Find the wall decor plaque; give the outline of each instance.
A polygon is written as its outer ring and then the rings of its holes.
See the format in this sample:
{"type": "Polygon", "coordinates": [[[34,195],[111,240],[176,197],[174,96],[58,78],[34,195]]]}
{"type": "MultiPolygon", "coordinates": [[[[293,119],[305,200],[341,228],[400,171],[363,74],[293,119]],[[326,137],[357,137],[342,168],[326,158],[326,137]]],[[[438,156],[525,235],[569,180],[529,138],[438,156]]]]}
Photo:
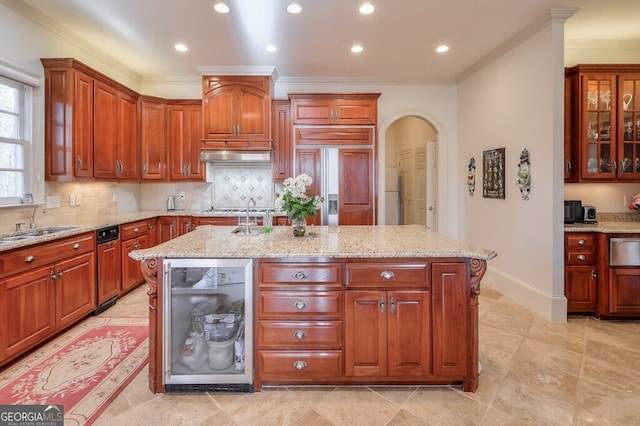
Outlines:
{"type": "Polygon", "coordinates": [[[505,148],[500,148],[483,151],[483,197],[490,198],[505,199],[505,148]]]}

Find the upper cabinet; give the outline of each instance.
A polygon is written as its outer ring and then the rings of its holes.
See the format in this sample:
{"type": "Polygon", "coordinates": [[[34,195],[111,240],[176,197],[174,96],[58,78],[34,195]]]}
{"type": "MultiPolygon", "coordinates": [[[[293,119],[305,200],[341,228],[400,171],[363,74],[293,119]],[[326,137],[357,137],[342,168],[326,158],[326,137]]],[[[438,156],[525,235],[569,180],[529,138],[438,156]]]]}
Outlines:
{"type": "Polygon", "coordinates": [[[565,113],[568,117],[564,124],[569,126],[569,131],[565,130],[565,138],[569,139],[569,153],[565,153],[567,160],[564,179],[568,182],[629,181],[640,182],[640,99],[640,65],[578,65],[565,70],[567,90],[565,90],[565,113]]]}
{"type": "Polygon", "coordinates": [[[227,77],[213,76],[203,76],[203,139],[217,141],[267,141],[271,139],[271,76],[231,76],[227,77]]]}
{"type": "Polygon", "coordinates": [[[170,100],[168,108],[168,131],[169,181],[205,181],[205,170],[204,163],[200,161],[200,134],[202,126],[201,118],[202,114],[202,102],[198,100],[170,100]]]}
{"type": "Polygon", "coordinates": [[[290,101],[286,100],[274,100],[272,104],[273,112],[272,111],[273,121],[273,143],[274,147],[273,178],[273,182],[282,182],[287,178],[292,176],[293,160],[293,144],[291,118],[291,108],[290,101]]]}
{"type": "Polygon", "coordinates": [[[166,148],[167,144],[166,135],[166,124],[167,104],[166,100],[152,97],[142,96],[140,100],[140,126],[141,180],[158,181],[162,181],[166,180],[167,158],[166,148]]]}
{"type": "Polygon", "coordinates": [[[375,125],[377,121],[377,100],[380,94],[290,94],[292,113],[292,120],[294,125],[323,125],[327,124],[340,125],[375,125]]]}

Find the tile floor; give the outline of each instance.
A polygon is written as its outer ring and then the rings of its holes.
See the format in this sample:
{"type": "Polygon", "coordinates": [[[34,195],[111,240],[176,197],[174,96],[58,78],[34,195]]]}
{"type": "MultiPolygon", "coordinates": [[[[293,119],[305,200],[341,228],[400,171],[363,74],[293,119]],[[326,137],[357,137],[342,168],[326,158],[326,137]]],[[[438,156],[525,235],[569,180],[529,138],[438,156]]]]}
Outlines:
{"type": "MultiPolygon", "coordinates": [[[[146,367],[99,418],[95,425],[305,425],[600,425],[640,425],[640,321],[626,322],[599,321],[587,316],[570,318],[567,324],[549,323],[484,285],[480,297],[480,360],[483,366],[479,390],[474,393],[464,393],[457,387],[398,387],[263,388],[263,392],[251,394],[199,393],[181,394],[151,394],[147,388],[146,367]]],[[[146,313],[146,288],[140,288],[103,314],[146,313]]]]}

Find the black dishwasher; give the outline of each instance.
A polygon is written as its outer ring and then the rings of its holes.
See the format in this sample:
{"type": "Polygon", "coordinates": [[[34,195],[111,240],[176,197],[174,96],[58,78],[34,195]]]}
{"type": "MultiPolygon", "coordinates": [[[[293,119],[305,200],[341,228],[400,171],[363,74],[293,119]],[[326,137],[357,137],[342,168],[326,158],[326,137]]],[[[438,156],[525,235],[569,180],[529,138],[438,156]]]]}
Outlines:
{"type": "Polygon", "coordinates": [[[110,227],[101,228],[96,231],[96,238],[97,248],[96,289],[97,307],[94,313],[96,316],[115,304],[120,293],[121,281],[120,271],[121,253],[121,247],[119,239],[119,225],[109,226],[110,227]]]}

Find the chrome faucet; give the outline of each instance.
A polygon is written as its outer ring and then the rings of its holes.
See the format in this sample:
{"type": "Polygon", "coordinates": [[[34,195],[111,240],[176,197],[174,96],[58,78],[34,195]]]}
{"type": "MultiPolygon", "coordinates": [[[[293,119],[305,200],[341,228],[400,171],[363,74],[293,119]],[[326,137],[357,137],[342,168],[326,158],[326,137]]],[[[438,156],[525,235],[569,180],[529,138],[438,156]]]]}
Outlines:
{"type": "Polygon", "coordinates": [[[31,215],[27,217],[29,220],[29,228],[31,229],[35,229],[37,225],[36,224],[35,219],[35,215],[38,208],[39,206],[42,210],[43,214],[47,213],[43,205],[35,205],[35,206],[31,215]]]}
{"type": "Polygon", "coordinates": [[[245,225],[246,223],[246,233],[248,234],[250,233],[249,216],[249,209],[252,204],[255,208],[256,206],[256,201],[251,197],[248,201],[247,205],[246,216],[246,220],[245,225]]]}

